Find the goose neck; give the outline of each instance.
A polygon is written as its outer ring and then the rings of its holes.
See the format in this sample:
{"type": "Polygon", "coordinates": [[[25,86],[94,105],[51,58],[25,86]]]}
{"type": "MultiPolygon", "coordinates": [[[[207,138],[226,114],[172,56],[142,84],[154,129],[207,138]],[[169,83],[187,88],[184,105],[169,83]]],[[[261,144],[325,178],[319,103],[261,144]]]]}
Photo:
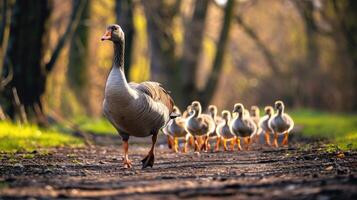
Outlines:
{"type": "Polygon", "coordinates": [[[113,66],[118,68],[124,71],[124,47],[125,49],[124,41],[119,41],[121,42],[114,42],[114,51],[113,66]]]}

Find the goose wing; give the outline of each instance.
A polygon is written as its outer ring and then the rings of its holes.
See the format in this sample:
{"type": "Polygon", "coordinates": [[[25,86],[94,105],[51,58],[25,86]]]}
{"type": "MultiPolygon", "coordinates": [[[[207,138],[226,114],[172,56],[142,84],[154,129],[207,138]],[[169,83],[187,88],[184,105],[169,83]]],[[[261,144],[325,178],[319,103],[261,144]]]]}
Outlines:
{"type": "Polygon", "coordinates": [[[174,106],[174,102],[173,100],[170,96],[168,91],[167,91],[162,87],[160,83],[148,81],[146,81],[141,83],[140,84],[132,82],[128,84],[131,86],[131,87],[147,95],[153,99],[154,101],[159,102],[165,105],[168,109],[171,115],[174,106]]]}

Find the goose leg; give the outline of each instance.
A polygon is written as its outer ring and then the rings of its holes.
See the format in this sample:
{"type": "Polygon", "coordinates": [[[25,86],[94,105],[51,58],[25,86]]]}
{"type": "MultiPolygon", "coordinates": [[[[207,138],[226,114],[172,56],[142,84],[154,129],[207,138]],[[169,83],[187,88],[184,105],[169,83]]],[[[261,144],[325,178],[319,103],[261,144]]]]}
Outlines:
{"type": "Polygon", "coordinates": [[[152,137],[152,146],[148,154],[142,161],[142,167],[143,169],[149,166],[152,168],[154,164],[154,154],[155,146],[157,139],[157,133],[155,133],[152,137]]]}
{"type": "Polygon", "coordinates": [[[173,145],[173,143],[172,139],[168,134],[167,136],[167,140],[168,148],[171,149],[172,149],[173,145]]]}
{"type": "Polygon", "coordinates": [[[265,133],[265,140],[267,145],[270,146],[271,146],[270,138],[270,134],[267,130],[265,133]]]}
{"type": "Polygon", "coordinates": [[[191,147],[195,146],[195,141],[193,136],[189,136],[189,142],[190,146],[193,146],[191,147]]]}
{"type": "Polygon", "coordinates": [[[224,151],[227,151],[227,148],[226,139],[223,139],[223,147],[224,151]]]}
{"type": "Polygon", "coordinates": [[[221,137],[219,136],[217,136],[215,148],[215,151],[219,151],[219,147],[221,139],[221,137]]]}
{"type": "Polygon", "coordinates": [[[277,148],[278,146],[278,135],[275,131],[274,134],[274,142],[273,146],[277,148]]]}
{"type": "Polygon", "coordinates": [[[126,138],[124,141],[123,139],[123,143],[124,157],[124,168],[130,168],[132,167],[132,163],[130,159],[129,161],[128,154],[128,150],[129,146],[128,141],[126,138]]]}
{"type": "Polygon", "coordinates": [[[198,144],[198,140],[197,136],[193,136],[194,140],[195,147],[194,151],[197,152],[201,151],[200,150],[200,145],[198,144]]]}
{"type": "Polygon", "coordinates": [[[240,151],[242,150],[240,139],[238,136],[236,140],[237,144],[237,148],[239,152],[240,151]]]}
{"type": "Polygon", "coordinates": [[[251,137],[249,137],[245,140],[247,141],[246,144],[246,150],[250,150],[250,145],[252,141],[251,137]]]}
{"type": "Polygon", "coordinates": [[[287,132],[284,133],[284,138],[282,142],[282,145],[288,145],[288,139],[289,133],[287,132]]]}
{"type": "Polygon", "coordinates": [[[191,136],[187,134],[184,138],[184,146],[182,150],[183,153],[186,153],[187,152],[188,144],[188,140],[190,140],[191,136]]]}
{"type": "Polygon", "coordinates": [[[174,144],[174,150],[176,154],[178,151],[178,138],[176,137],[175,136],[173,140],[174,144]]]}
{"type": "Polygon", "coordinates": [[[234,151],[235,141],[235,139],[231,139],[230,144],[231,145],[230,148],[231,151],[234,151]]]}
{"type": "Polygon", "coordinates": [[[204,137],[204,146],[203,150],[207,152],[210,150],[209,137],[208,135],[204,137]]]}

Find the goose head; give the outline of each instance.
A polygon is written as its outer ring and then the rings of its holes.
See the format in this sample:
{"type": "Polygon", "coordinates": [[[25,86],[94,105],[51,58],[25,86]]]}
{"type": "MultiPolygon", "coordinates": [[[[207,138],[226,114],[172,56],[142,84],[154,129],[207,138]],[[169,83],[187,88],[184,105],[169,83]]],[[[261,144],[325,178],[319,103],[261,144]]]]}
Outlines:
{"type": "Polygon", "coordinates": [[[239,103],[236,103],[234,106],[234,108],[232,112],[234,113],[238,113],[238,117],[242,117],[243,111],[244,113],[244,108],[243,104],[239,103]]]}
{"type": "Polygon", "coordinates": [[[275,109],[279,112],[277,113],[280,113],[284,112],[284,109],[285,107],[283,102],[279,100],[280,101],[276,101],[274,105],[275,105],[275,109]]]}
{"type": "Polygon", "coordinates": [[[123,42],[125,38],[124,33],[122,29],[119,25],[115,24],[112,24],[108,26],[105,33],[104,34],[101,38],[102,41],[107,40],[114,42],[123,42]]]}
{"type": "Polygon", "coordinates": [[[273,107],[269,106],[266,106],[264,109],[265,114],[269,116],[270,116],[274,114],[274,110],[273,107]]]}
{"type": "Polygon", "coordinates": [[[193,101],[191,105],[191,109],[194,111],[195,111],[196,116],[200,115],[202,110],[201,104],[197,101],[193,101]]]}
{"type": "Polygon", "coordinates": [[[215,118],[217,114],[217,107],[215,105],[211,105],[208,107],[208,111],[213,119],[215,119],[215,118]]]}
{"type": "Polygon", "coordinates": [[[176,106],[174,106],[173,109],[173,111],[172,111],[174,114],[181,115],[181,113],[180,109],[176,106]]]}
{"type": "Polygon", "coordinates": [[[222,118],[227,122],[229,122],[231,117],[230,112],[228,110],[224,110],[223,112],[222,110],[222,118]]]}
{"type": "Polygon", "coordinates": [[[251,116],[254,117],[259,117],[260,113],[259,107],[255,106],[251,106],[250,113],[251,116]]]}

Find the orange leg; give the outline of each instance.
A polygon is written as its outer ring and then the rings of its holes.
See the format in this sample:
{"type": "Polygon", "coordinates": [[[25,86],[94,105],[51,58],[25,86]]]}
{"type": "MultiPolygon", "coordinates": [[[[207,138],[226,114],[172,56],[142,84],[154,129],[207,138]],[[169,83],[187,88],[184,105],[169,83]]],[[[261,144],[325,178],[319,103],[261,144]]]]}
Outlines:
{"type": "Polygon", "coordinates": [[[265,140],[267,145],[270,146],[271,146],[270,138],[270,134],[267,130],[265,133],[265,140]]]}
{"type": "Polygon", "coordinates": [[[278,134],[276,133],[274,133],[274,142],[273,146],[277,148],[278,146],[278,134]]]}
{"type": "Polygon", "coordinates": [[[189,136],[189,145],[193,147],[195,146],[195,141],[193,136],[189,136]]]}
{"type": "Polygon", "coordinates": [[[174,152],[177,153],[178,151],[178,138],[176,137],[175,136],[173,140],[174,144],[174,152]]]}
{"type": "Polygon", "coordinates": [[[219,151],[219,149],[221,138],[220,136],[217,136],[216,140],[215,151],[219,151]]]}
{"type": "Polygon", "coordinates": [[[172,149],[173,146],[173,142],[171,136],[167,135],[167,140],[168,148],[171,149],[172,149]]]}
{"type": "Polygon", "coordinates": [[[154,157],[155,146],[157,139],[157,134],[154,134],[152,137],[152,145],[150,150],[148,154],[142,161],[142,167],[143,169],[149,166],[152,167],[153,167],[155,158],[154,157]]]}
{"type": "Polygon", "coordinates": [[[195,149],[194,151],[196,152],[200,152],[200,147],[198,139],[196,136],[193,136],[194,139],[195,149]]]}
{"type": "Polygon", "coordinates": [[[242,149],[240,139],[238,136],[236,140],[238,152],[239,151],[243,150],[242,149]]]}
{"type": "Polygon", "coordinates": [[[227,147],[226,139],[223,139],[223,147],[224,151],[227,151],[228,150],[227,147]]]}
{"type": "Polygon", "coordinates": [[[189,141],[191,137],[189,136],[191,135],[186,135],[184,139],[184,146],[182,152],[183,153],[187,153],[188,143],[188,139],[189,141]]]}
{"type": "Polygon", "coordinates": [[[231,147],[230,145],[230,151],[234,151],[235,141],[235,139],[231,139],[230,142],[231,147]]]}
{"type": "Polygon", "coordinates": [[[203,141],[201,146],[201,150],[205,151],[205,152],[209,151],[210,148],[209,143],[209,136],[207,135],[205,136],[203,136],[203,141]]]}
{"type": "Polygon", "coordinates": [[[288,145],[288,139],[289,133],[287,132],[284,133],[284,138],[282,142],[282,145],[288,145]]]}
{"type": "Polygon", "coordinates": [[[246,139],[245,137],[246,149],[246,150],[250,150],[250,145],[252,141],[251,137],[247,137],[246,139]]]}
{"type": "Polygon", "coordinates": [[[128,140],[123,140],[124,144],[123,142],[124,156],[124,168],[131,168],[132,166],[131,160],[129,160],[128,155],[128,149],[129,147],[128,140]]]}

